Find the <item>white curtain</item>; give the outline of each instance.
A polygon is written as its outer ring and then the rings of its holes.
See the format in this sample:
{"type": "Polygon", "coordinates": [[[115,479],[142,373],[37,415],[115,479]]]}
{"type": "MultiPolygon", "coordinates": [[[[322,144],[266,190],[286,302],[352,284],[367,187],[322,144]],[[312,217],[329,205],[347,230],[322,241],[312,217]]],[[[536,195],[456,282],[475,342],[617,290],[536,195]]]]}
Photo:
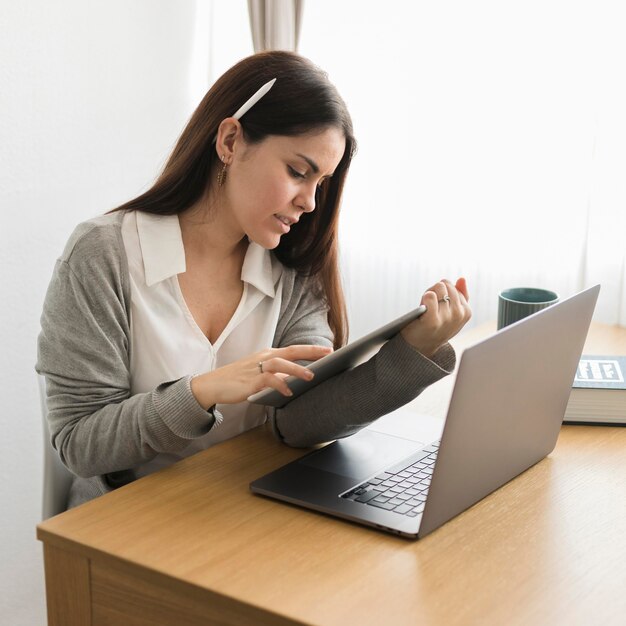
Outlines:
{"type": "Polygon", "coordinates": [[[416,303],[425,287],[443,277],[467,276],[476,324],[495,317],[498,291],[511,286],[551,287],[565,297],[597,281],[603,285],[595,320],[626,325],[626,39],[623,35],[623,9],[617,0],[528,0],[523,3],[504,3],[499,0],[443,0],[433,3],[363,0],[320,0],[308,4],[299,51],[327,70],[351,109],[359,147],[346,188],[341,221],[342,258],[353,338],[416,303]]]}
{"type": "MultiPolygon", "coordinates": [[[[598,116],[599,122],[595,135],[596,141],[590,177],[590,194],[584,265],[586,284],[601,283],[603,292],[597,308],[597,317],[606,322],[626,326],[626,118],[626,98],[623,93],[605,94],[604,107],[598,116]]],[[[625,64],[626,46],[622,46],[620,64],[625,64]]],[[[622,81],[618,79],[612,86],[623,92],[622,81]]]]}
{"type": "Polygon", "coordinates": [[[248,0],[250,23],[255,53],[267,50],[283,50],[294,51],[298,50],[298,44],[304,0],[248,0]]]}

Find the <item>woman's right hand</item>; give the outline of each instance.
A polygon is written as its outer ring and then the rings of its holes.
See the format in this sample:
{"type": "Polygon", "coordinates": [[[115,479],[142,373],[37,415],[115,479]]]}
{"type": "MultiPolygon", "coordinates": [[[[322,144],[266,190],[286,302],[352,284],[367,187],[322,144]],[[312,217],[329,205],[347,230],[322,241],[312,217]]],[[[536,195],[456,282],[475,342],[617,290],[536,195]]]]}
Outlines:
{"type": "Polygon", "coordinates": [[[401,332],[404,339],[418,351],[429,359],[452,337],[458,333],[471,317],[471,310],[469,304],[469,295],[465,278],[459,278],[454,285],[447,278],[439,282],[424,293],[421,303],[427,305],[427,310],[423,315],[406,326],[401,332]]]}
{"type": "Polygon", "coordinates": [[[267,387],[273,388],[287,396],[293,395],[283,378],[292,375],[305,380],[312,380],[313,371],[293,361],[315,361],[329,354],[333,351],[330,347],[315,345],[294,345],[283,348],[272,348],[255,353],[230,364],[194,377],[191,381],[191,390],[198,403],[206,409],[216,404],[225,404],[242,402],[251,395],[267,387]]]}

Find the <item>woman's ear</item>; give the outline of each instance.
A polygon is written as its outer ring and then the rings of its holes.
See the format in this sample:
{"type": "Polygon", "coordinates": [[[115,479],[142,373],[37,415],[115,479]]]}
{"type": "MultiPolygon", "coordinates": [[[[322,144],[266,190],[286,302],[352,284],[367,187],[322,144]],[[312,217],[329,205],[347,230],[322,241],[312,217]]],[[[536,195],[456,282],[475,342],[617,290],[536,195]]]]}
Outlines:
{"type": "Polygon", "coordinates": [[[228,163],[232,162],[236,150],[243,141],[243,133],[241,125],[237,119],[231,117],[223,119],[219,126],[216,139],[216,151],[219,159],[228,163]]]}

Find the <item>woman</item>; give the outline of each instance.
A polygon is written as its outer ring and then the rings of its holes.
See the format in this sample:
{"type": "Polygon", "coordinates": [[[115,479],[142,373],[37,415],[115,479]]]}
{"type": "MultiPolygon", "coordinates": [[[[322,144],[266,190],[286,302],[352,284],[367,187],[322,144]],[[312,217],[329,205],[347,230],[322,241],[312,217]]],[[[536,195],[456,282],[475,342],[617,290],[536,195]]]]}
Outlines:
{"type": "MultiPolygon", "coordinates": [[[[263,408],[246,402],[247,396],[269,386],[289,395],[284,376],[312,377],[306,365],[346,342],[347,324],[337,260],[337,219],[342,189],[356,143],[346,106],[325,74],[300,55],[272,51],[246,58],[223,75],[205,96],[181,136],[159,179],[147,192],[110,213],[77,226],[56,266],[43,309],[37,369],[46,377],[51,438],[61,458],[75,475],[70,498],[71,507],[264,422],[268,417],[263,408]]],[[[423,295],[429,311],[386,344],[369,362],[325,382],[282,408],[269,413],[276,435],[292,446],[307,446],[351,434],[417,396],[422,389],[453,370],[455,358],[448,341],[470,317],[465,280],[440,281],[423,295]]]]}

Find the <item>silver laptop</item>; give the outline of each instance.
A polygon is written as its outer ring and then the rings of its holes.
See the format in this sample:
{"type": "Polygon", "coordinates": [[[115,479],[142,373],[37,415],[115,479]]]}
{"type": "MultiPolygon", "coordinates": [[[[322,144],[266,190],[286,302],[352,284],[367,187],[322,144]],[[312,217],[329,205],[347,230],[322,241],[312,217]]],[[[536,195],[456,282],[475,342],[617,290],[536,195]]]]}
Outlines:
{"type": "Polygon", "coordinates": [[[414,441],[369,430],[332,443],[278,469],[251,483],[252,492],[411,538],[421,538],[477,502],[547,456],[555,447],[577,367],[601,286],[597,285],[509,326],[465,351],[461,357],[441,439],[424,448],[414,441]]]}

